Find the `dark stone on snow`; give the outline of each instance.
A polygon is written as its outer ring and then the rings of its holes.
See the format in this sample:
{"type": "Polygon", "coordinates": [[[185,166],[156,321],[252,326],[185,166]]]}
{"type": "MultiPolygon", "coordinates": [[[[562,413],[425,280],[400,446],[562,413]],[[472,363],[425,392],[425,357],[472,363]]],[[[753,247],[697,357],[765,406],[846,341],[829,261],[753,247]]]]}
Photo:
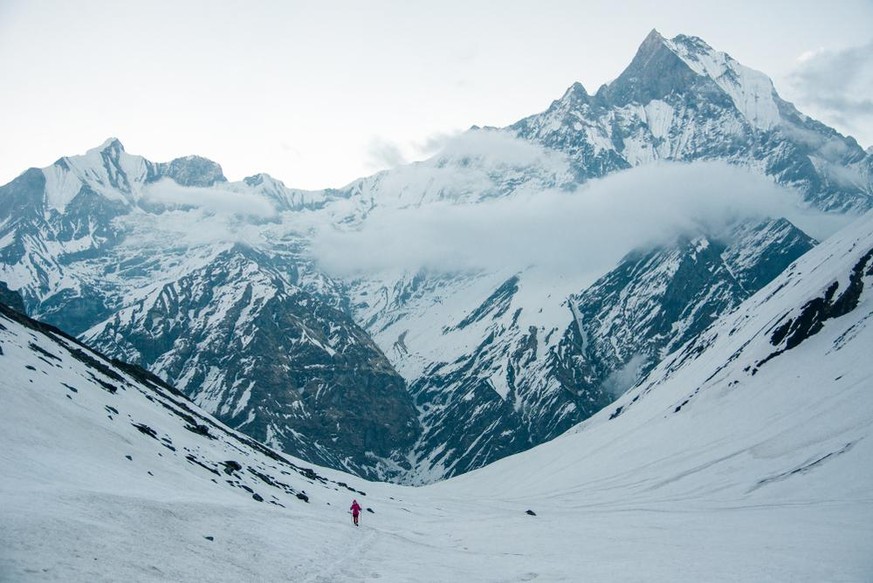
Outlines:
{"type": "Polygon", "coordinates": [[[40,347],[40,346],[30,341],[29,346],[31,350],[57,361],[61,363],[61,359],[57,356],[40,347]]]}
{"type": "Polygon", "coordinates": [[[233,474],[233,473],[242,469],[242,465],[237,462],[232,460],[221,462],[224,467],[224,472],[229,475],[233,474]]]}
{"type": "Polygon", "coordinates": [[[131,423],[135,428],[145,435],[157,439],[157,435],[155,430],[144,424],[140,423],[131,423]]]}
{"type": "Polygon", "coordinates": [[[837,296],[840,285],[836,280],[828,287],[823,296],[812,299],[803,306],[797,316],[783,323],[774,329],[769,342],[775,347],[782,347],[760,361],[752,371],[752,375],[768,361],[798,346],[806,340],[821,331],[828,320],[840,317],[849,313],[857,307],[864,288],[863,276],[873,274],[873,249],[871,249],[855,264],[850,275],[848,284],[843,292],[837,296]]]}
{"type": "Polygon", "coordinates": [[[263,502],[263,497],[256,493],[255,492],[252,496],[253,499],[259,502],[263,502]]]}
{"type": "Polygon", "coordinates": [[[367,512],[372,513],[374,514],[374,510],[371,508],[367,507],[366,510],[367,512]]]}
{"type": "Polygon", "coordinates": [[[526,509],[526,514],[532,516],[536,516],[536,514],[533,510],[529,509],[527,511],[526,509]]]}
{"type": "Polygon", "coordinates": [[[214,541],[214,537],[212,536],[204,536],[205,539],[209,541],[214,541]]]}
{"type": "Polygon", "coordinates": [[[197,465],[216,475],[221,475],[216,469],[210,467],[199,460],[192,454],[186,455],[186,460],[193,464],[197,465]]]}
{"type": "Polygon", "coordinates": [[[185,426],[186,429],[194,433],[208,437],[212,437],[209,432],[209,428],[205,425],[194,422],[195,423],[190,423],[185,426]]]}
{"type": "Polygon", "coordinates": [[[301,492],[299,493],[297,493],[296,496],[297,498],[304,501],[305,502],[309,502],[309,498],[305,493],[301,492]]]}

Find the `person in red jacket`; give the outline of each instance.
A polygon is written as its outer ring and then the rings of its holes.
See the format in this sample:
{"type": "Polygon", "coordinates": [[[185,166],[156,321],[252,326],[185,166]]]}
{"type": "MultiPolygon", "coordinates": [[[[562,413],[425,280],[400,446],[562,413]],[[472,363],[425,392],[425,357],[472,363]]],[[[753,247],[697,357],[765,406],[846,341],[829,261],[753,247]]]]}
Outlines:
{"type": "Polygon", "coordinates": [[[354,525],[357,526],[359,525],[359,516],[361,512],[362,508],[358,503],[357,500],[353,500],[350,510],[352,515],[354,525]]]}

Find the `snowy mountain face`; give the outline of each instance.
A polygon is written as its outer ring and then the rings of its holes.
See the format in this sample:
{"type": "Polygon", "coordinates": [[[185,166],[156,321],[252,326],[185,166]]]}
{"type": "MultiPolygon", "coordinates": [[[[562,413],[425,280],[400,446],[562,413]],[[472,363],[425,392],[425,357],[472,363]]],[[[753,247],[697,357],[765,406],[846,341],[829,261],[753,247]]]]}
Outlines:
{"type": "Polygon", "coordinates": [[[400,461],[418,433],[417,414],[405,390],[405,383],[367,335],[348,316],[291,283],[269,257],[238,244],[215,257],[212,262],[167,285],[82,335],[87,343],[113,356],[145,367],[164,378],[171,378],[199,405],[214,413],[219,419],[277,449],[294,452],[320,464],[376,476],[372,469],[381,459],[400,461]]]}
{"type": "Polygon", "coordinates": [[[582,539],[588,552],[576,575],[613,580],[649,580],[866,580],[871,573],[870,548],[872,506],[868,487],[873,474],[870,434],[873,412],[872,373],[868,355],[873,338],[873,216],[869,214],[802,257],[777,278],[668,358],[611,406],[550,443],[433,487],[430,492],[474,498],[498,498],[535,509],[538,503],[548,504],[554,516],[550,518],[548,548],[555,562],[562,555],[575,555],[582,539]],[[615,534],[616,524],[629,524],[627,541],[615,534]],[[598,546],[618,562],[596,558],[598,546]],[[620,564],[635,565],[629,575],[620,564]],[[774,553],[770,542],[784,549],[774,553]]]}
{"type": "Polygon", "coordinates": [[[279,213],[321,206],[320,194],[292,191],[264,174],[229,185],[216,163],[193,156],[158,165],[127,154],[115,139],[81,157],[65,158],[46,171],[31,170],[4,188],[5,278],[16,282],[31,312],[88,340],[112,356],[144,366],[178,386],[215,415],[261,441],[323,463],[376,477],[386,462],[394,473],[419,432],[419,422],[404,383],[379,350],[342,308],[346,301],[336,293],[335,285],[310,268],[311,262],[299,257],[297,237],[285,231],[271,241],[268,255],[237,239],[245,239],[246,232],[228,232],[226,223],[273,229],[279,213]]]}
{"type": "MultiPolygon", "coordinates": [[[[731,234],[701,232],[670,245],[642,248],[596,274],[542,269],[537,257],[518,269],[499,262],[470,265],[463,258],[479,255],[476,241],[458,254],[457,266],[442,260],[411,266],[390,263],[397,250],[421,251],[391,220],[423,213],[425,225],[436,217],[492,213],[503,202],[536,200],[548,193],[586,197],[582,182],[656,162],[720,161],[741,167],[801,193],[809,206],[836,211],[859,211],[870,207],[872,159],[852,141],[801,114],[777,96],[769,80],[689,36],[667,40],[654,33],[645,41],[633,63],[616,81],[590,96],[577,84],[547,110],[502,130],[476,129],[452,141],[434,158],[361,179],[339,190],[298,191],[264,174],[229,183],[216,163],[194,156],[159,164],[127,153],[116,139],[81,156],[65,157],[47,169],[31,169],[0,189],[0,279],[22,296],[28,312],[98,346],[105,353],[147,367],[234,428],[305,459],[368,476],[421,484],[474,469],[552,438],[610,403],[671,351],[760,288],[812,246],[812,240],[783,219],[738,221],[731,234]],[[329,269],[331,245],[317,245],[326,235],[364,232],[383,229],[384,246],[365,255],[364,274],[329,269]]],[[[594,246],[559,250],[579,259],[602,252],[594,246]]],[[[442,248],[452,236],[439,232],[430,248],[442,248]]],[[[576,229],[590,228],[580,215],[576,229]]]]}
{"type": "MultiPolygon", "coordinates": [[[[514,300],[520,286],[519,277],[511,277],[456,326],[461,329],[476,323],[485,329],[485,340],[455,361],[435,363],[409,388],[423,412],[425,431],[416,447],[417,466],[413,481],[427,481],[436,475],[456,475],[482,466],[482,460],[491,461],[548,441],[608,405],[669,353],[695,337],[721,315],[729,312],[815,245],[811,239],[784,219],[752,226],[744,225],[720,241],[703,238],[678,241],[669,247],[627,255],[616,268],[582,292],[567,299],[565,309],[572,317],[566,328],[545,330],[520,324],[523,307],[514,300]]],[[[456,330],[443,330],[450,338],[456,330]]]]}
{"type": "Polygon", "coordinates": [[[869,577],[873,510],[869,494],[873,400],[869,347],[873,344],[873,215],[869,214],[798,259],[779,276],[662,362],[612,405],[551,442],[451,480],[420,488],[370,482],[286,457],[224,426],[157,378],[140,369],[105,359],[62,333],[0,306],[0,327],[2,472],[0,476],[0,574],[12,581],[210,580],[417,581],[571,580],[650,581],[863,581],[869,577]],[[354,497],[365,509],[360,528],[353,527],[346,511],[354,497]]]}
{"type": "Polygon", "coordinates": [[[802,114],[778,96],[769,78],[736,62],[729,55],[715,51],[700,39],[681,35],[669,41],[653,30],[643,43],[631,64],[616,80],[591,95],[577,82],[544,113],[531,116],[510,127],[521,137],[567,154],[577,175],[585,179],[661,160],[687,161],[720,160],[751,168],[803,193],[807,203],[821,209],[863,211],[873,207],[873,191],[871,187],[873,160],[856,142],[802,114]]]}

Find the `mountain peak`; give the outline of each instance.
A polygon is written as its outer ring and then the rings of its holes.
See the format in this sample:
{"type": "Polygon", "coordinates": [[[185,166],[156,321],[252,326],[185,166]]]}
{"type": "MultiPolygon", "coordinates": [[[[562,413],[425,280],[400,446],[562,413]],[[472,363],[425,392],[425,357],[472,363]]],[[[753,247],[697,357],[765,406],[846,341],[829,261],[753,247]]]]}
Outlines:
{"type": "Polygon", "coordinates": [[[87,150],[87,154],[100,154],[107,153],[116,155],[120,153],[125,152],[125,148],[118,138],[113,137],[109,137],[98,147],[87,150]]]}
{"type": "Polygon", "coordinates": [[[118,138],[112,137],[106,139],[102,145],[99,148],[100,151],[104,151],[109,149],[114,150],[125,151],[124,147],[118,138]]]}
{"type": "Polygon", "coordinates": [[[699,84],[701,80],[698,75],[672,48],[671,44],[654,28],[643,41],[631,63],[616,80],[600,89],[596,96],[611,105],[622,106],[632,103],[646,104],[654,100],[663,98],[674,93],[682,93],[699,84]]]}
{"type": "Polygon", "coordinates": [[[615,81],[599,90],[596,97],[607,105],[621,107],[631,103],[645,105],[655,100],[666,100],[670,95],[702,96],[706,102],[724,107],[735,107],[751,125],[767,131],[779,123],[780,117],[775,90],[771,80],[764,74],[744,66],[725,53],[717,51],[700,38],[681,34],[667,40],[654,28],[643,41],[631,63],[615,81]]]}
{"type": "Polygon", "coordinates": [[[251,176],[245,177],[243,180],[248,186],[253,187],[262,186],[266,187],[279,185],[283,188],[285,187],[284,183],[268,174],[263,172],[251,176]]]}
{"type": "Polygon", "coordinates": [[[194,155],[177,158],[168,163],[162,165],[162,175],[171,178],[181,186],[208,187],[218,183],[222,183],[227,181],[219,164],[209,159],[194,155]]]}
{"type": "Polygon", "coordinates": [[[566,91],[562,97],[553,103],[553,107],[561,103],[566,103],[570,102],[575,103],[580,103],[584,104],[590,102],[590,96],[582,84],[578,82],[574,82],[566,91]]]}
{"type": "Polygon", "coordinates": [[[640,50],[646,46],[659,44],[663,44],[665,41],[665,39],[657,29],[653,28],[648,34],[641,45],[640,50]]]}
{"type": "Polygon", "coordinates": [[[779,124],[780,116],[776,92],[771,79],[765,74],[742,65],[726,53],[715,50],[703,40],[695,36],[678,35],[669,41],[665,41],[665,46],[689,67],[694,73],[711,81],[728,96],[747,121],[759,129],[768,130],[779,124]]]}

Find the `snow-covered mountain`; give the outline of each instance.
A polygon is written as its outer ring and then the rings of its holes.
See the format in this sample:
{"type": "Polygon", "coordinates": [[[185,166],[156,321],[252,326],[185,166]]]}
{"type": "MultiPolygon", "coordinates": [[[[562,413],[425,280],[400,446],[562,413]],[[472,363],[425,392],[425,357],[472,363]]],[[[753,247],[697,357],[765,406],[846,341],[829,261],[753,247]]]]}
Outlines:
{"type": "Polygon", "coordinates": [[[174,383],[218,417],[264,442],[322,463],[377,477],[386,462],[396,474],[419,431],[417,415],[404,383],[370,338],[349,316],[333,283],[311,268],[311,260],[300,257],[298,238],[286,229],[266,246],[259,240],[265,230],[276,228],[282,214],[319,207],[330,194],[294,192],[264,174],[228,184],[217,164],[194,156],[159,165],[126,153],[116,139],[83,156],[64,158],[48,169],[30,170],[4,188],[4,277],[16,285],[31,313],[84,338],[113,356],[142,365],[174,383]],[[245,229],[261,230],[248,242],[245,229]]]}
{"type": "Polygon", "coordinates": [[[591,95],[577,82],[545,112],[521,120],[509,128],[525,139],[568,154],[575,172],[585,179],[660,160],[690,161],[718,159],[753,169],[802,192],[808,204],[828,210],[866,210],[873,206],[873,158],[853,140],[797,111],[795,107],[779,97],[770,79],[762,73],[745,67],[726,54],[716,51],[699,38],[682,35],[667,40],[654,29],[642,44],[630,65],[616,80],[591,95]]]}
{"type": "Polygon", "coordinates": [[[873,570],[869,548],[873,529],[871,422],[873,418],[873,373],[868,356],[873,340],[873,214],[868,214],[793,263],[784,273],[664,360],[613,405],[553,441],[457,478],[419,488],[369,482],[283,456],[221,425],[160,380],[139,369],[105,359],[60,332],[0,307],[0,325],[2,471],[0,475],[0,574],[13,581],[207,580],[418,581],[570,580],[651,581],[865,581],[873,570]],[[345,511],[354,497],[367,509],[360,528],[352,526],[345,511]]]}
{"type": "MultiPolygon", "coordinates": [[[[428,481],[468,470],[553,437],[600,409],[674,348],[694,336],[720,314],[730,311],[813,245],[812,239],[784,221],[743,223],[729,238],[704,231],[677,248],[637,251],[593,285],[571,272],[544,282],[536,270],[509,271],[499,266],[470,273],[433,273],[422,269],[371,275],[352,283],[352,297],[359,318],[410,384],[425,427],[415,451],[411,481],[428,481]]],[[[663,161],[690,163],[719,160],[764,176],[799,193],[807,205],[831,211],[862,211],[871,207],[871,158],[853,141],[803,115],[779,97],[767,76],[745,67],[696,38],[681,36],[668,41],[654,31],[644,42],[627,71],[591,97],[577,83],[547,110],[499,131],[480,130],[481,148],[474,132],[432,160],[352,184],[350,193],[380,191],[367,211],[373,216],[379,211],[375,201],[410,206],[448,200],[462,203],[524,196],[532,190],[567,189],[572,184],[663,161]],[[511,182],[495,180],[475,198],[463,180],[446,181],[445,168],[462,178],[498,167],[502,159],[493,152],[505,152],[514,163],[511,182]],[[547,175],[523,170],[532,160],[553,170],[547,175]],[[520,147],[507,142],[509,136],[521,138],[520,147]]]]}
{"type": "Polygon", "coordinates": [[[814,241],[784,219],[751,226],[743,225],[722,239],[701,237],[680,240],[666,247],[628,254],[617,267],[579,294],[572,295],[564,301],[568,321],[563,328],[525,326],[521,315],[530,308],[517,299],[522,281],[518,275],[504,281],[488,298],[453,328],[441,332],[451,340],[467,333],[467,326],[480,329],[473,337],[486,339],[456,360],[431,364],[410,389],[423,413],[425,431],[417,444],[415,481],[461,473],[551,439],[608,405],[669,353],[695,337],[719,316],[729,312],[814,245],[814,241]]]}
{"type": "Polygon", "coordinates": [[[381,459],[402,468],[405,455],[420,431],[416,412],[403,381],[366,333],[346,314],[293,284],[272,258],[239,243],[216,256],[207,266],[189,272],[81,335],[89,345],[146,368],[164,378],[175,379],[194,401],[227,423],[277,450],[293,451],[311,461],[365,475],[379,476],[381,459]]]}
{"type": "MultiPolygon", "coordinates": [[[[560,249],[568,269],[544,270],[535,256],[526,265],[466,261],[477,254],[478,240],[456,250],[456,261],[390,262],[404,246],[411,257],[423,247],[387,227],[406,217],[483,216],[505,219],[504,203],[548,200],[546,192],[577,201],[592,197],[591,180],[657,162],[722,162],[798,193],[811,208],[857,212],[871,207],[871,157],[851,140],[806,117],[778,97],[769,80],[691,36],[668,40],[653,32],[625,73],[591,97],[577,84],[546,111],[503,129],[476,129],[454,139],[434,158],[361,179],[337,190],[299,191],[263,174],[228,183],[217,163],[194,156],[158,164],[126,152],[117,139],[43,169],[31,169],[0,189],[0,279],[22,295],[28,312],[98,346],[108,355],[145,365],[234,427],[300,457],[367,475],[423,483],[472,469],[550,439],[605,406],[668,353],[765,284],[812,245],[812,239],[776,216],[738,216],[729,233],[699,229],[674,243],[626,249],[597,273],[573,269],[573,262],[606,253],[597,243],[560,249]],[[362,274],[331,269],[332,237],[381,230],[383,245],[368,249],[362,274]]],[[[697,197],[742,197],[743,192],[724,193],[703,182],[697,197]]],[[[442,248],[452,234],[439,232],[428,248],[442,248]]],[[[581,213],[572,228],[592,228],[581,213]]],[[[512,223],[501,240],[513,242],[512,223]]]]}

